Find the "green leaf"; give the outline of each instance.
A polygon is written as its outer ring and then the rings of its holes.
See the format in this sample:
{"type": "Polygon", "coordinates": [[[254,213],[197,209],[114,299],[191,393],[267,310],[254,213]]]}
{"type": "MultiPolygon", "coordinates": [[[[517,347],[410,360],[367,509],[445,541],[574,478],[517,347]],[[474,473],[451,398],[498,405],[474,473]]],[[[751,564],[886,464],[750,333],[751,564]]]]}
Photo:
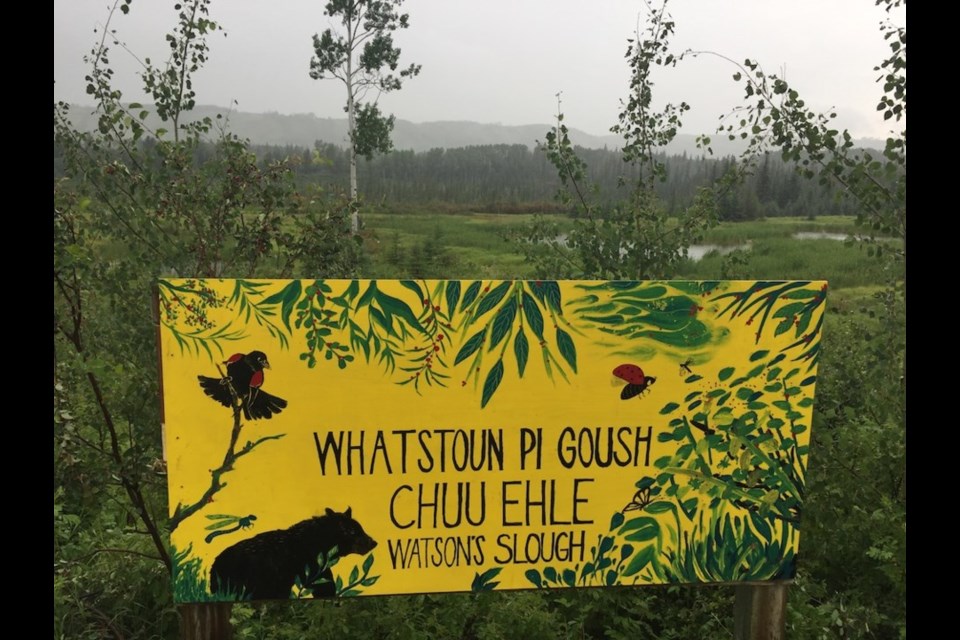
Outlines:
{"type": "Polygon", "coordinates": [[[621,528],[619,532],[626,539],[635,542],[642,542],[655,539],[660,531],[660,526],[656,519],[645,516],[641,516],[627,521],[621,528]]]}
{"type": "Polygon", "coordinates": [[[559,351],[564,358],[570,365],[573,371],[577,373],[577,356],[575,346],[569,334],[561,328],[557,327],[556,332],[556,340],[559,351]]]}
{"type": "Polygon", "coordinates": [[[559,314],[562,315],[561,294],[558,284],[554,281],[545,281],[541,283],[545,299],[550,307],[559,314]]]}
{"type": "Polygon", "coordinates": [[[760,350],[751,354],[749,358],[751,362],[761,359],[765,357],[769,354],[769,350],[760,350]]]}
{"type": "Polygon", "coordinates": [[[723,381],[727,379],[734,373],[735,369],[734,367],[724,367],[718,374],[718,380],[723,381]]]}
{"type": "Polygon", "coordinates": [[[422,332],[423,328],[410,308],[406,303],[399,299],[382,292],[377,292],[376,298],[384,312],[399,316],[411,327],[422,332]]]}
{"type": "Polygon", "coordinates": [[[487,350],[491,350],[501,342],[509,330],[516,316],[517,307],[515,298],[511,297],[510,300],[499,309],[493,321],[491,333],[491,339],[487,350]]]}
{"type": "Polygon", "coordinates": [[[640,550],[637,554],[633,556],[623,571],[623,576],[628,577],[638,573],[644,569],[656,557],[656,550],[654,545],[650,545],[640,550]]]}
{"type": "Polygon", "coordinates": [[[660,514],[668,512],[676,512],[676,508],[672,503],[664,501],[655,501],[646,506],[645,511],[651,514],[660,514]]]}
{"type": "Polygon", "coordinates": [[[452,319],[453,315],[460,297],[461,289],[461,284],[459,280],[452,280],[447,282],[446,286],[445,295],[449,315],[452,319]]]}
{"type": "Polygon", "coordinates": [[[474,317],[478,318],[494,308],[505,296],[511,285],[510,281],[505,281],[490,291],[480,300],[474,317]]]}
{"type": "Polygon", "coordinates": [[[532,296],[528,293],[525,290],[521,296],[523,312],[528,324],[536,337],[541,341],[543,340],[544,320],[538,305],[532,296]]]}
{"type": "Polygon", "coordinates": [[[413,281],[409,280],[401,280],[400,284],[414,292],[418,300],[422,300],[426,298],[419,284],[413,281]]]}
{"type": "Polygon", "coordinates": [[[376,281],[371,281],[366,290],[360,297],[356,304],[356,309],[359,309],[369,304],[374,298],[377,292],[377,286],[376,281]]]}
{"type": "Polygon", "coordinates": [[[660,411],[660,415],[666,415],[676,410],[680,405],[674,402],[670,402],[665,405],[660,411]]]}
{"type": "Polygon", "coordinates": [[[538,570],[534,569],[529,569],[524,574],[527,580],[532,583],[535,587],[539,588],[543,588],[544,584],[542,579],[538,570]]]}
{"type": "Polygon", "coordinates": [[[461,311],[465,310],[476,299],[481,287],[481,281],[475,281],[469,285],[469,286],[464,294],[461,304],[461,311]]]}
{"type": "Polygon", "coordinates": [[[454,362],[454,366],[458,364],[469,357],[479,349],[482,344],[485,330],[481,329],[463,344],[458,352],[454,362]]]}
{"type": "Polygon", "coordinates": [[[527,362],[529,353],[529,344],[522,327],[514,341],[514,351],[517,362],[519,377],[522,379],[527,362]]]}
{"type": "Polygon", "coordinates": [[[504,366],[501,358],[489,371],[483,386],[481,404],[481,409],[486,406],[499,386],[503,376],[504,370],[504,366]]]}

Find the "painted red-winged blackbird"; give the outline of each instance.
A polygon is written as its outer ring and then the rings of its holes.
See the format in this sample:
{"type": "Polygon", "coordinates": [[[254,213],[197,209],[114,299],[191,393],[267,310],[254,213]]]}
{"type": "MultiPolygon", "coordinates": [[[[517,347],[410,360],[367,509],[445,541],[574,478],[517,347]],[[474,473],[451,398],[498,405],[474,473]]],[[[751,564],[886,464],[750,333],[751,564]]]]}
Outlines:
{"type": "Polygon", "coordinates": [[[246,420],[269,419],[287,406],[287,401],[264,391],[261,388],[264,381],[264,369],[270,367],[267,357],[262,351],[253,351],[248,354],[237,353],[225,361],[227,377],[221,378],[214,378],[198,375],[198,379],[205,394],[226,407],[232,407],[232,397],[228,384],[232,385],[240,401],[244,416],[246,420]]]}
{"type": "Polygon", "coordinates": [[[647,390],[650,385],[656,382],[656,378],[651,376],[646,376],[640,367],[632,364],[623,364],[616,367],[613,371],[613,375],[627,383],[623,388],[621,394],[621,399],[626,400],[634,397],[647,390]]]}

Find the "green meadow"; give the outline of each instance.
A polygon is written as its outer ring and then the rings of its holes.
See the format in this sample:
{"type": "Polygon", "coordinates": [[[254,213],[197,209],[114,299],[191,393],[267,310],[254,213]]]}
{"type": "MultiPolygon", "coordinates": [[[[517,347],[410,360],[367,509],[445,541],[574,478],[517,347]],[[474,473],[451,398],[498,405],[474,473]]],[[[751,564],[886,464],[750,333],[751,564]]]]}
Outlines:
{"type": "MultiPolygon", "coordinates": [[[[709,230],[697,248],[707,253],[700,260],[689,258],[680,265],[674,277],[681,279],[751,278],[756,279],[826,279],[833,289],[856,287],[871,288],[889,280],[884,262],[870,256],[871,246],[854,239],[864,232],[851,217],[832,216],[810,220],[800,217],[778,218],[746,222],[724,222],[709,230]],[[852,237],[846,241],[828,238],[795,238],[798,233],[838,234],[852,237]]],[[[482,213],[445,214],[429,213],[375,213],[364,214],[366,245],[372,257],[371,273],[381,277],[448,277],[523,278],[531,275],[532,267],[524,260],[515,239],[532,221],[533,215],[482,213]]],[[[562,230],[571,226],[571,219],[562,215],[547,215],[562,230]]],[[[897,243],[887,242],[880,244],[894,249],[897,243]]]]}

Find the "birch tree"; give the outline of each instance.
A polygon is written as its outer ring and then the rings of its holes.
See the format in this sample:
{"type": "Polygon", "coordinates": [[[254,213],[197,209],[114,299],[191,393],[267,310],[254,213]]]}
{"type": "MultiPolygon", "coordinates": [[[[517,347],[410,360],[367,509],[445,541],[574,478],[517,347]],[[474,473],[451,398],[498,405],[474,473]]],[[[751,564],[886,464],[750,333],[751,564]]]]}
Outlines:
{"type": "Polygon", "coordinates": [[[338,79],[345,85],[347,94],[345,110],[348,116],[350,180],[350,198],[354,204],[351,224],[354,235],[359,231],[359,216],[355,205],[358,195],[356,157],[361,154],[369,159],[376,153],[388,153],[392,148],[390,137],[394,121],[393,115],[386,117],[380,111],[375,100],[371,103],[362,102],[369,92],[375,90],[378,98],[380,93],[399,90],[404,79],[417,76],[421,66],[414,64],[399,70],[400,49],[394,45],[393,34],[396,30],[409,28],[409,16],[398,11],[403,0],[329,0],[323,12],[339,25],[313,36],[314,55],[310,63],[310,77],[314,79],[338,79]]]}

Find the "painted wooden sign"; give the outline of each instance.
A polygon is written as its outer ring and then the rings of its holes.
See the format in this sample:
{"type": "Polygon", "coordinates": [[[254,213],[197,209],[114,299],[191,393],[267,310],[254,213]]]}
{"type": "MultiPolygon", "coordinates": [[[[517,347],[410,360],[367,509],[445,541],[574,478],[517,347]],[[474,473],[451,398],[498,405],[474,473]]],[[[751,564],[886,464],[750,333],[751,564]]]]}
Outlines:
{"type": "Polygon", "coordinates": [[[260,599],[788,579],[794,575],[826,288],[825,282],[739,281],[708,282],[293,280],[176,280],[159,281],[165,434],[177,602],[260,599]]]}

